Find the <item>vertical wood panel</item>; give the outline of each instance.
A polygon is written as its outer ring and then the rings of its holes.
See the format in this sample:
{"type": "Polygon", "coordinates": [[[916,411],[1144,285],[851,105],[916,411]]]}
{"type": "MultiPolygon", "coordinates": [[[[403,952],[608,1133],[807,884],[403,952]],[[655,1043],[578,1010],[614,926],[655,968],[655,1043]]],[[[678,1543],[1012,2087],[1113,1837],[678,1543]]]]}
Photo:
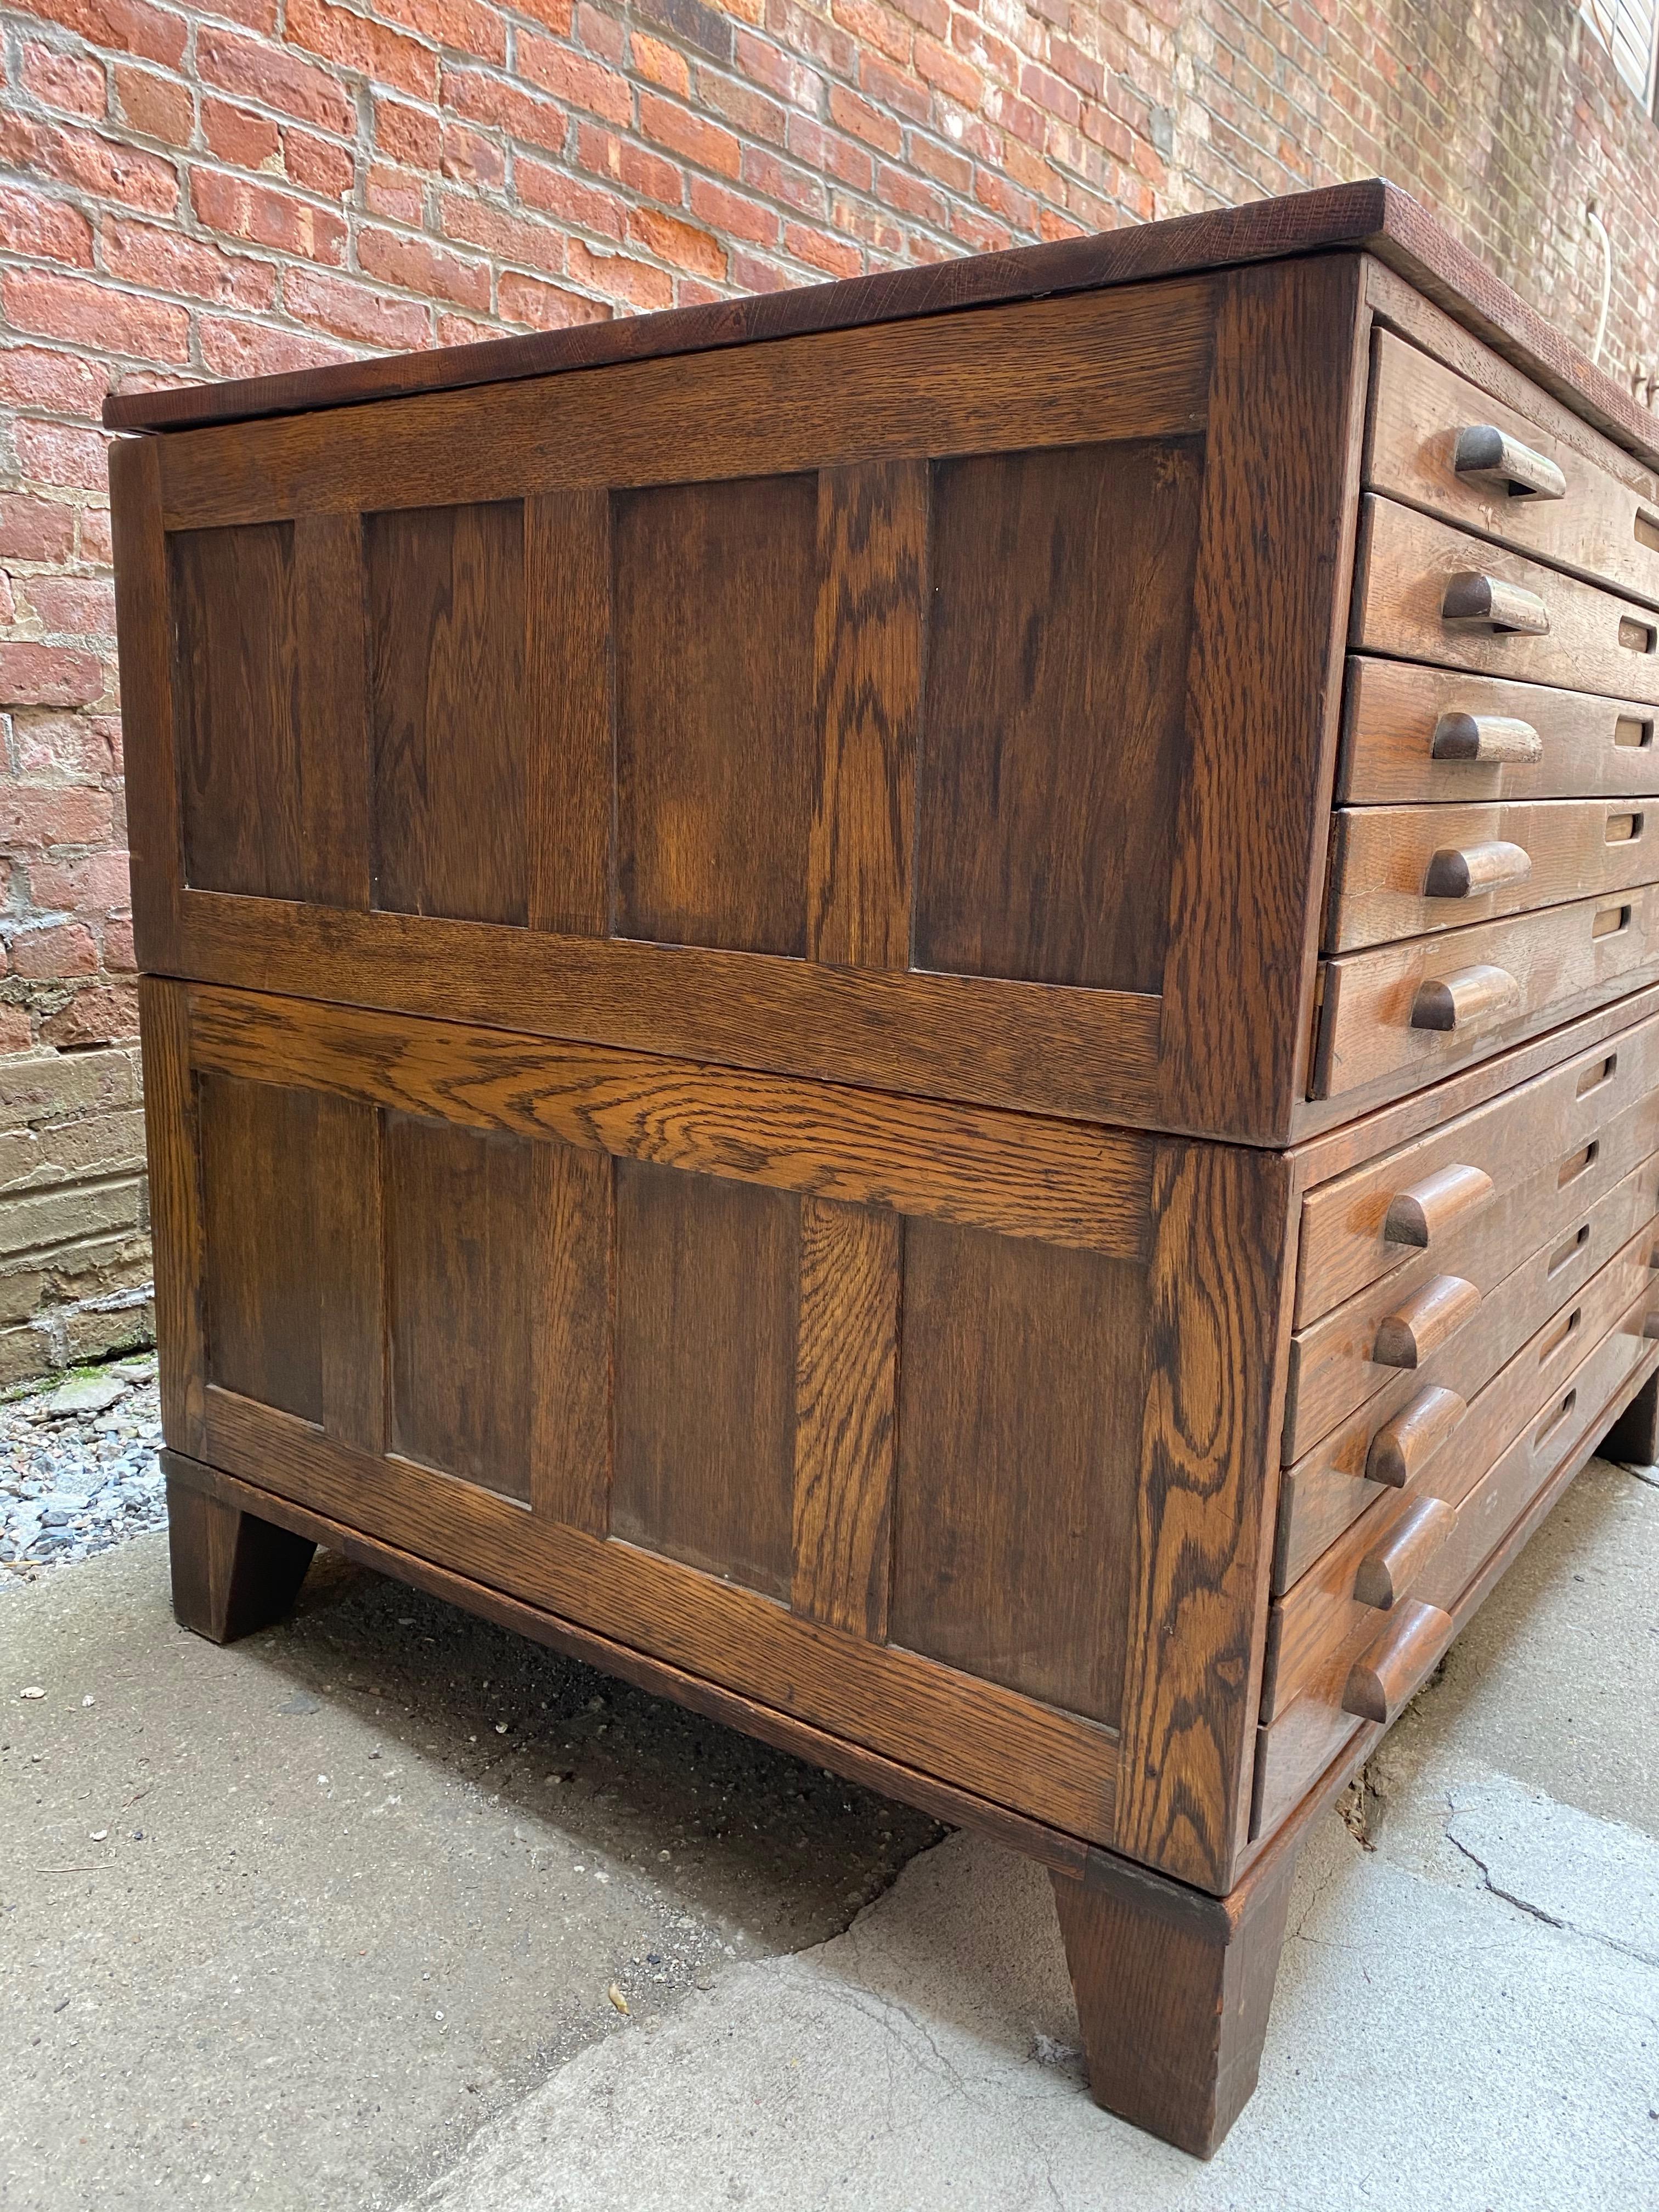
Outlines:
{"type": "Polygon", "coordinates": [[[1146,1376],[1146,1277],[1140,1264],[917,1218],[906,1223],[896,1502],[890,1634],[893,1641],[1097,1721],[1115,1723],[1121,1698],[1137,1455],[1146,1376]]]}
{"type": "Polygon", "coordinates": [[[384,1451],[386,1438],[385,1289],[383,1262],[383,1173],[380,1115],[377,1109],[325,1092],[316,1097],[315,1204],[323,1231],[319,1248],[323,1424],[329,1435],[371,1454],[384,1451]]]}
{"type": "Polygon", "coordinates": [[[616,1165],[617,1302],[612,1534],[787,1600],[792,1568],[794,1387],[798,1334],[800,1200],[793,1194],[622,1159],[616,1165]]]}
{"type": "Polygon", "coordinates": [[[319,1096],[313,1091],[216,1075],[198,1078],[205,1260],[207,1370],[210,1379],[226,1388],[319,1423],[323,1418],[320,1309],[322,1276],[315,1191],[319,1096]]]}
{"type": "Polygon", "coordinates": [[[1276,1457],[1274,1381],[1287,1319],[1284,1271],[1291,1204],[1284,1156],[1173,1141],[1160,1146],[1154,1176],[1154,1238],[1150,1271],[1151,1363],[1134,1500],[1115,1848],[1186,1881],[1218,1893],[1228,1887],[1248,1807],[1249,1765],[1273,1533],[1268,1474],[1276,1457]]]}
{"type": "Polygon", "coordinates": [[[530,1497],[537,1515],[604,1535],[608,1527],[611,1445],[611,1369],[614,1296],[612,1164],[609,1156],[545,1140],[532,1146],[531,1233],[535,1291],[530,1497]]]}
{"type": "Polygon", "coordinates": [[[159,440],[116,440],[109,455],[128,832],[131,853],[132,902],[137,957],[142,968],[176,971],[179,906],[184,884],[183,823],[174,719],[167,542],[162,528],[159,440]]]}
{"type": "Polygon", "coordinates": [[[809,848],[808,957],[833,964],[902,969],[908,965],[915,757],[926,633],[929,469],[923,462],[892,462],[824,471],[818,479],[818,588],[815,640],[822,767],[809,848]]]}
{"type": "Polygon", "coordinates": [[[801,956],[805,952],[807,850],[818,763],[813,669],[817,555],[816,477],[793,475],[623,492],[615,501],[617,866],[617,933],[631,938],[801,956]]]}
{"type": "Polygon", "coordinates": [[[896,1214],[808,1196],[801,1201],[801,1263],[796,1384],[792,1603],[795,1611],[874,1642],[884,1641],[887,1631],[902,1224],[896,1214]]]}
{"type": "Polygon", "coordinates": [[[525,524],[521,502],[374,513],[364,519],[376,775],[377,907],[524,926],[528,916],[523,717],[526,630],[525,524]]]}
{"type": "Polygon", "coordinates": [[[531,927],[573,935],[603,936],[609,927],[614,779],[611,658],[611,572],[609,495],[601,489],[544,495],[526,501],[526,707],[524,738],[528,755],[528,916],[531,927]]]}
{"type": "Polygon", "coordinates": [[[1170,924],[1168,893],[1185,745],[1183,724],[1202,452],[1193,441],[1146,441],[956,459],[936,467],[930,563],[933,611],[920,781],[915,959],[921,968],[1153,994],[1161,988],[1170,924]]]}
{"type": "Polygon", "coordinates": [[[206,1455],[203,1222],[198,1166],[199,1133],[193,1079],[189,1063],[189,1000],[185,985],[147,976],[139,981],[139,999],[151,1223],[154,1243],[159,1378],[164,1432],[171,1447],[198,1459],[206,1455]]]}
{"type": "Polygon", "coordinates": [[[294,526],[295,598],[299,617],[299,681],[298,754],[303,896],[322,905],[367,911],[372,900],[374,769],[368,714],[362,534],[360,516],[332,514],[299,517],[294,526]]]}

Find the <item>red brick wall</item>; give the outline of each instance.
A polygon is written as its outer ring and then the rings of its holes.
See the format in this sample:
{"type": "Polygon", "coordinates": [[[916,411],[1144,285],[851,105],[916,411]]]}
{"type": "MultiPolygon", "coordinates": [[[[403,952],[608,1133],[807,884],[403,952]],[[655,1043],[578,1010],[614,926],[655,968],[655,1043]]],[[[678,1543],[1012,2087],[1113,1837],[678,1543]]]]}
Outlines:
{"type": "Polygon", "coordinates": [[[1602,262],[1584,207],[1595,197],[1615,246],[1607,363],[1649,396],[1659,347],[1659,138],[1567,0],[228,0],[207,11],[150,0],[0,0],[0,1382],[142,1332],[144,1228],[133,1106],[131,957],[100,401],[111,385],[228,375],[629,312],[1017,243],[1382,171],[1435,205],[1525,294],[1587,342],[1598,311],[1602,262]]]}

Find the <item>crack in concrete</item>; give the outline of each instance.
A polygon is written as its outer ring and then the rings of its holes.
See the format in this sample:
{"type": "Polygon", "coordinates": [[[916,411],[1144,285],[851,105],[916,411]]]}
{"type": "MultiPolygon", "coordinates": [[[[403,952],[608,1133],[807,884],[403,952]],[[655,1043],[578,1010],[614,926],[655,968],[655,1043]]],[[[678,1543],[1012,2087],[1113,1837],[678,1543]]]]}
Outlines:
{"type": "Polygon", "coordinates": [[[1485,1889],[1494,1897],[1541,1923],[1651,1966],[1659,1966],[1659,1954],[1592,1929],[1583,1929],[1571,1920],[1557,1917],[1494,1881],[1486,1863],[1447,1826],[1445,1834],[1453,1846],[1479,1870],[1485,1889]]]}

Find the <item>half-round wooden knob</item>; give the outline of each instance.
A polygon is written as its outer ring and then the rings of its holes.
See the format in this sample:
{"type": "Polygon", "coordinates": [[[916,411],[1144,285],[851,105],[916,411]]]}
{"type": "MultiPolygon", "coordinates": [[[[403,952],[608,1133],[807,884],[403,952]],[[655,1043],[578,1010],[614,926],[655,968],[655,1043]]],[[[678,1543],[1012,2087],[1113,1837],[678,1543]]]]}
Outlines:
{"type": "Polygon", "coordinates": [[[1431,858],[1425,878],[1425,896],[1433,898],[1463,898],[1480,896],[1525,879],[1531,872],[1531,857],[1523,847],[1506,841],[1492,840],[1462,848],[1449,847],[1437,849],[1431,858]]]}
{"type": "Polygon", "coordinates": [[[1498,966],[1482,963],[1424,980],[1414,994],[1409,1025],[1415,1029],[1452,1032],[1501,1013],[1520,1002],[1521,987],[1516,977],[1498,966]]]}
{"type": "Polygon", "coordinates": [[[1453,1508],[1438,1498],[1425,1498],[1415,1502],[1389,1532],[1361,1561],[1355,1576],[1354,1595],[1359,1603],[1388,1612],[1402,1600],[1455,1527],[1457,1515],[1453,1508]]]}
{"type": "Polygon", "coordinates": [[[1480,763],[1537,763],[1543,756],[1543,741],[1538,731],[1531,724],[1516,718],[1474,716],[1463,712],[1450,712],[1440,717],[1431,740],[1431,757],[1437,761],[1480,763]]]}
{"type": "Polygon", "coordinates": [[[1419,1249],[1427,1249],[1437,1234],[1443,1234],[1455,1221],[1473,1212],[1493,1194],[1494,1185],[1489,1174],[1472,1165],[1453,1164],[1397,1193],[1390,1202],[1383,1224],[1383,1237],[1387,1242],[1419,1249]]]}
{"type": "Polygon", "coordinates": [[[1475,1285],[1455,1276],[1441,1275],[1431,1278],[1379,1322],[1371,1357],[1375,1364],[1407,1370],[1415,1370],[1461,1327],[1480,1306],[1482,1295],[1475,1285]]]}
{"type": "Polygon", "coordinates": [[[1394,1419],[1379,1429],[1370,1440],[1365,1468],[1367,1480],[1402,1489],[1413,1480],[1468,1412],[1465,1399],[1449,1389],[1435,1386],[1421,1390],[1394,1419]]]}
{"type": "Polygon", "coordinates": [[[1565,497],[1567,487],[1565,474],[1555,463],[1493,425],[1476,425],[1460,430],[1454,448],[1453,469],[1459,476],[1490,483],[1512,497],[1559,500],[1565,497]]]}
{"type": "Polygon", "coordinates": [[[1431,1605],[1409,1600],[1395,1609],[1380,1636],[1352,1664],[1345,1689],[1341,1709],[1355,1717],[1384,1725],[1389,1724],[1443,1655],[1455,1631],[1451,1615],[1431,1605]]]}
{"type": "Polygon", "coordinates": [[[1442,617],[1447,627],[1460,630],[1484,630],[1498,634],[1547,635],[1551,627],[1547,606],[1538,594],[1507,580],[1480,572],[1464,572],[1454,575],[1448,580],[1443,601],[1442,617]]]}

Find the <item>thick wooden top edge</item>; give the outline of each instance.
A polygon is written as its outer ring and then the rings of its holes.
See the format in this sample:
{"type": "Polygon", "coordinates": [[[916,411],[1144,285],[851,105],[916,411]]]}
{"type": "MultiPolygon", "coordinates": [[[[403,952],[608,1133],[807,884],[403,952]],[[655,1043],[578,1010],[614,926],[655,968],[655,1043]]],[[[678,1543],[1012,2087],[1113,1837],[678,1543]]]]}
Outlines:
{"type": "Polygon", "coordinates": [[[1650,465],[1659,466],[1659,422],[1591,365],[1401,190],[1375,179],[1074,239],[727,301],[460,346],[350,362],[277,375],[108,397],[102,418],[112,431],[164,431],[286,415],[914,318],[1344,248],[1376,253],[1481,337],[1650,465]]]}

